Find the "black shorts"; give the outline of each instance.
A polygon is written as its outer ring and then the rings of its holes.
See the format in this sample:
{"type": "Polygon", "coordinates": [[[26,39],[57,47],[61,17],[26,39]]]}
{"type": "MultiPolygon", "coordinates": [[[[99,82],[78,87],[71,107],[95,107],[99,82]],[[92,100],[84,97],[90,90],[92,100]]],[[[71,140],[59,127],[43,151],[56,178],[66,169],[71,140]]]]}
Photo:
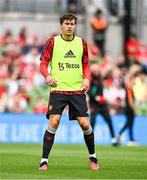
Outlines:
{"type": "Polygon", "coordinates": [[[49,119],[49,115],[52,114],[58,114],[62,115],[62,113],[64,109],[68,104],[69,108],[69,119],[71,120],[75,120],[78,118],[76,118],[77,116],[84,117],[88,117],[88,109],[87,105],[86,96],[85,94],[76,95],[76,94],[71,95],[59,94],[55,93],[51,93],[50,95],[48,107],[48,111],[46,115],[46,118],[49,119]]]}

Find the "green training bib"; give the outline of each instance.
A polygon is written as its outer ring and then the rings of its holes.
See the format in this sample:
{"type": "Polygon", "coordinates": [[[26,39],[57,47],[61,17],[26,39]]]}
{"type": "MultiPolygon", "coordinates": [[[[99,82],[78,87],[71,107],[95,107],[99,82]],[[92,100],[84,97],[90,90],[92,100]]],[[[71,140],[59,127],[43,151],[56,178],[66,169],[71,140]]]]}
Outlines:
{"type": "Polygon", "coordinates": [[[51,91],[57,90],[58,91],[77,91],[82,90],[83,73],[82,70],[82,60],[83,50],[82,39],[76,36],[74,38],[72,41],[67,41],[63,40],[61,36],[59,35],[55,37],[54,38],[54,46],[52,58],[50,65],[51,67],[51,74],[57,81],[57,87],[53,88],[52,86],[51,91]]]}

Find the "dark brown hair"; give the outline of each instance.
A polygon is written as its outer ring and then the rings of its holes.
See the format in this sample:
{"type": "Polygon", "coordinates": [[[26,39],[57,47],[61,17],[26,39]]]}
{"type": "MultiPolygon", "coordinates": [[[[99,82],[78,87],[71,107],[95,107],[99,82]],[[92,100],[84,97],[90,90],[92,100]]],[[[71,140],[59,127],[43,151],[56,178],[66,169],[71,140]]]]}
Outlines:
{"type": "Polygon", "coordinates": [[[78,19],[75,15],[71,13],[68,13],[60,17],[60,23],[61,25],[64,21],[65,20],[73,20],[74,18],[75,22],[75,25],[77,23],[77,19],[78,19]]]}

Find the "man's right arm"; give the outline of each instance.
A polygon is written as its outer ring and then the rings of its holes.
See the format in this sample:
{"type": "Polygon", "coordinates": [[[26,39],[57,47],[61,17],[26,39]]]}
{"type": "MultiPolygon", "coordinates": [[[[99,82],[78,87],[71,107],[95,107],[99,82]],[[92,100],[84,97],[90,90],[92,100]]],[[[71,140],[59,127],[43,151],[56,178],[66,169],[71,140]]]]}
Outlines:
{"type": "Polygon", "coordinates": [[[42,75],[46,78],[48,84],[52,87],[56,87],[57,83],[56,85],[56,80],[49,74],[48,69],[48,65],[52,58],[54,43],[54,38],[50,38],[46,43],[40,58],[41,62],[40,63],[40,71],[42,75]]]}
{"type": "Polygon", "coordinates": [[[50,40],[49,38],[45,45],[42,53],[40,59],[41,60],[40,65],[40,71],[41,73],[45,78],[49,75],[48,70],[48,65],[52,58],[53,49],[54,45],[54,38],[50,38],[50,40]]]}

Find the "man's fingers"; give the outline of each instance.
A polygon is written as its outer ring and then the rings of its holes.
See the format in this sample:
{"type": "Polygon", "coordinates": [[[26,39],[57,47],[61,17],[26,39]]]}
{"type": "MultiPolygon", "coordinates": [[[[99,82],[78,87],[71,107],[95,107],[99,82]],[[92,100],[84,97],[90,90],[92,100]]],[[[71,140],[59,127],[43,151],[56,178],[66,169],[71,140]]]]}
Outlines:
{"type": "Polygon", "coordinates": [[[49,86],[54,87],[56,87],[58,85],[54,83],[49,83],[49,86]]]}
{"type": "Polygon", "coordinates": [[[56,87],[57,85],[57,81],[55,79],[51,79],[48,84],[52,87],[56,87]]]}
{"type": "Polygon", "coordinates": [[[52,83],[52,87],[56,87],[58,85],[55,83],[56,82],[52,83]]]}
{"type": "Polygon", "coordinates": [[[83,82],[83,90],[87,92],[89,88],[89,80],[88,79],[84,79],[83,82]]]}
{"type": "Polygon", "coordinates": [[[88,87],[86,87],[84,88],[86,92],[88,91],[88,87]]]}
{"type": "Polygon", "coordinates": [[[83,90],[87,92],[89,87],[86,85],[84,85],[83,88],[83,90]]]}

